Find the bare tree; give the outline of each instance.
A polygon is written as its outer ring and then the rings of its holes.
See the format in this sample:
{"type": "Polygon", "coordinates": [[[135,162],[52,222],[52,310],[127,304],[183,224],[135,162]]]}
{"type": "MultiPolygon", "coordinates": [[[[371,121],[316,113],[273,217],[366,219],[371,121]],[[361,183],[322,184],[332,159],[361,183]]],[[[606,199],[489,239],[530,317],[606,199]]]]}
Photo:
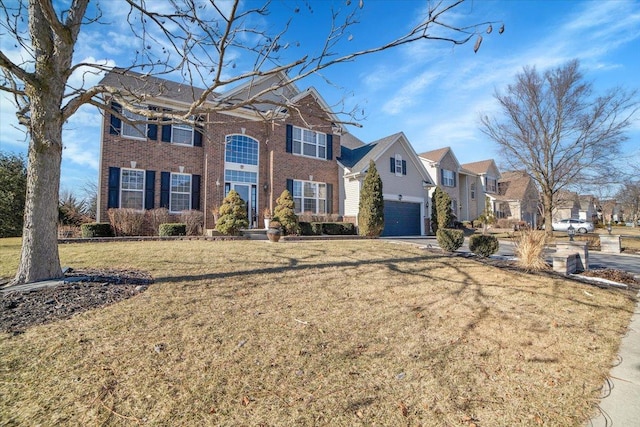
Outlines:
{"type": "Polygon", "coordinates": [[[640,216],[640,180],[636,179],[635,181],[631,181],[624,184],[616,196],[616,201],[621,205],[624,215],[625,220],[631,221],[634,227],[639,226],[640,216]]]}
{"type": "Polygon", "coordinates": [[[500,119],[485,116],[481,117],[482,131],[499,145],[505,163],[514,169],[525,169],[533,178],[541,192],[546,232],[551,235],[552,230],[550,226],[557,196],[560,191],[585,182],[602,182],[604,172],[615,166],[621,143],[626,139],[625,132],[638,108],[636,94],[617,87],[598,97],[592,97],[592,84],[585,81],[579,69],[579,61],[573,60],[557,68],[549,70],[542,75],[533,67],[526,67],[516,77],[516,82],[508,86],[505,94],[496,91],[495,95],[504,116],[500,119]]]}
{"type": "MultiPolygon", "coordinates": [[[[459,26],[450,20],[464,0],[428,2],[422,20],[408,32],[384,44],[357,51],[349,51],[350,30],[357,22],[363,2],[346,1],[340,10],[333,11],[325,39],[316,52],[302,54],[288,53],[294,40],[286,36],[289,25],[300,13],[295,7],[288,23],[276,31],[258,25],[269,13],[270,3],[208,0],[174,0],[170,2],[150,2],[142,0],[118,0],[118,4],[127,11],[128,33],[124,35],[136,55],[124,71],[135,71],[144,75],[167,76],[188,85],[206,87],[199,91],[193,91],[190,108],[164,113],[136,108],[137,102],[151,96],[143,78],[127,88],[85,84],[86,78],[110,70],[107,64],[77,62],[73,50],[87,38],[85,30],[91,27],[109,25],[97,3],[89,8],[89,0],[58,2],[51,0],[0,0],[2,38],[13,38],[12,45],[22,51],[17,55],[0,50],[0,89],[13,97],[19,122],[29,133],[27,199],[20,263],[13,284],[29,282],[61,276],[57,244],[56,228],[62,145],[62,125],[82,106],[88,104],[108,110],[109,99],[114,98],[126,109],[148,118],[160,117],[190,123],[201,113],[245,108],[275,101],[268,95],[283,88],[277,85],[253,90],[250,96],[241,100],[216,97],[218,88],[252,81],[256,78],[286,72],[290,78],[284,86],[337,64],[351,61],[362,56],[416,42],[435,40],[460,46],[475,37],[475,51],[482,41],[481,31],[491,32],[490,22],[459,26]],[[236,67],[237,57],[250,58],[251,67],[236,67]]],[[[297,107],[286,100],[274,102],[290,109],[297,107]]],[[[416,18],[407,16],[407,22],[416,18]]]]}

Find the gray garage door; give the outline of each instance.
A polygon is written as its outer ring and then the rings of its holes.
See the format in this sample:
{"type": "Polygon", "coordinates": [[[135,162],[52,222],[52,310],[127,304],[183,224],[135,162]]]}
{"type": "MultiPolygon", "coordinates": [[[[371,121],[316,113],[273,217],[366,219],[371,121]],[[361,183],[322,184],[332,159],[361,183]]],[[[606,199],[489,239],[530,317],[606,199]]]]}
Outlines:
{"type": "Polygon", "coordinates": [[[385,224],[382,236],[402,236],[421,235],[421,230],[420,222],[421,220],[420,209],[421,203],[413,203],[392,201],[384,200],[384,210],[385,224]]]}

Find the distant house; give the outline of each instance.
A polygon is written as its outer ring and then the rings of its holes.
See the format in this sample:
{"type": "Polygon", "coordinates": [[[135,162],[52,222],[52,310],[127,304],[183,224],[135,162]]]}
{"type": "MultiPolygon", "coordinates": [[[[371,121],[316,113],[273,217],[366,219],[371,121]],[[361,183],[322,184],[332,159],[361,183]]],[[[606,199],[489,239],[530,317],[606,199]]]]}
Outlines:
{"type": "MultiPolygon", "coordinates": [[[[499,169],[493,159],[484,160],[461,165],[464,171],[469,171],[477,177],[481,187],[479,192],[490,199],[493,210],[496,212],[496,197],[498,194],[498,182],[501,176],[499,169]]],[[[476,219],[485,208],[485,199],[483,196],[480,200],[474,199],[475,203],[471,204],[474,210],[468,212],[468,219],[476,219]]],[[[469,179],[471,183],[473,178],[470,175],[469,179]]]]}
{"type": "Polygon", "coordinates": [[[579,213],[579,218],[591,222],[597,222],[598,218],[597,207],[597,202],[596,198],[592,195],[580,195],[578,198],[580,206],[579,213]]]}
{"type": "Polygon", "coordinates": [[[552,215],[553,221],[558,221],[564,219],[575,218],[579,218],[580,212],[580,204],[578,194],[574,192],[562,190],[556,193],[554,197],[554,209],[552,215]]]}
{"type": "Polygon", "coordinates": [[[344,141],[338,161],[342,182],[340,199],[344,201],[340,206],[340,212],[346,221],[357,223],[360,193],[363,181],[372,160],[375,164],[383,184],[385,225],[382,236],[425,235],[429,230],[430,205],[429,191],[434,185],[428,173],[404,134],[400,132],[366,144],[348,134],[343,134],[340,142],[344,141]]]}
{"type": "MultiPolygon", "coordinates": [[[[454,215],[460,221],[469,219],[465,213],[465,207],[461,200],[466,200],[466,195],[461,193],[461,189],[466,189],[463,191],[471,191],[468,183],[467,174],[461,172],[461,167],[455,155],[450,147],[446,147],[419,154],[419,158],[429,174],[433,179],[436,185],[449,195],[451,202],[451,208],[454,215]]],[[[435,188],[432,188],[429,193],[429,197],[432,197],[435,188]]],[[[475,193],[474,198],[478,196],[475,193]]]]}
{"type": "Polygon", "coordinates": [[[495,197],[495,201],[496,209],[495,213],[497,218],[504,218],[520,222],[524,222],[533,228],[537,228],[539,221],[539,210],[540,202],[539,193],[530,175],[523,171],[509,171],[501,174],[501,178],[498,181],[498,193],[495,197]]]}

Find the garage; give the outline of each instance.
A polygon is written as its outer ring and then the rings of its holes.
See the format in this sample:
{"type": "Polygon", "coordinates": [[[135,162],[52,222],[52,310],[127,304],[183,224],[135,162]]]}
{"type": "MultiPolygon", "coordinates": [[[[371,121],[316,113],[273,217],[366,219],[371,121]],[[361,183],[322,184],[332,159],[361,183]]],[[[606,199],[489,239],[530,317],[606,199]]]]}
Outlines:
{"type": "Polygon", "coordinates": [[[382,236],[406,236],[421,235],[421,203],[404,202],[384,200],[384,214],[385,224],[382,236]]]}

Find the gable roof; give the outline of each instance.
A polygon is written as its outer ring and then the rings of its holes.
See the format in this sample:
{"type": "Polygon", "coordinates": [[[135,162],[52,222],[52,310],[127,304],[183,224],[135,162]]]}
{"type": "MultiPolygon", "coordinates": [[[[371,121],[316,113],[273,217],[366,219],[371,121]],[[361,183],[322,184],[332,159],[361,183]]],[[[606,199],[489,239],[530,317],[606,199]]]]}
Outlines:
{"type": "Polygon", "coordinates": [[[492,166],[497,170],[498,169],[493,159],[484,160],[468,163],[461,165],[461,167],[467,170],[479,175],[486,174],[490,170],[492,166]]]}
{"type": "Polygon", "coordinates": [[[399,132],[353,149],[342,147],[341,152],[341,156],[338,160],[353,173],[364,173],[368,168],[370,160],[377,161],[394,143],[399,142],[411,154],[410,159],[406,159],[412,161],[423,176],[423,181],[433,184],[431,179],[427,171],[419,160],[415,151],[407,139],[403,132],[399,132]]]}
{"type": "Polygon", "coordinates": [[[438,149],[435,150],[424,152],[420,154],[419,153],[419,157],[435,162],[440,162],[444,157],[447,153],[451,151],[451,147],[445,147],[438,149]]]}
{"type": "Polygon", "coordinates": [[[364,142],[350,133],[346,132],[341,135],[340,139],[341,147],[346,147],[349,149],[355,149],[361,147],[365,145],[365,142],[364,142]]]}
{"type": "MultiPolygon", "coordinates": [[[[123,89],[127,92],[138,96],[145,95],[149,97],[164,99],[190,104],[201,97],[205,90],[197,87],[164,79],[154,76],[114,67],[100,80],[99,85],[108,86],[123,89]]],[[[212,102],[218,94],[214,93],[207,98],[212,102]]]]}
{"type": "Polygon", "coordinates": [[[529,186],[532,182],[532,179],[530,175],[523,171],[510,171],[502,173],[502,177],[498,182],[498,189],[499,193],[495,198],[499,200],[521,200],[525,199],[526,193],[529,186]]]}

